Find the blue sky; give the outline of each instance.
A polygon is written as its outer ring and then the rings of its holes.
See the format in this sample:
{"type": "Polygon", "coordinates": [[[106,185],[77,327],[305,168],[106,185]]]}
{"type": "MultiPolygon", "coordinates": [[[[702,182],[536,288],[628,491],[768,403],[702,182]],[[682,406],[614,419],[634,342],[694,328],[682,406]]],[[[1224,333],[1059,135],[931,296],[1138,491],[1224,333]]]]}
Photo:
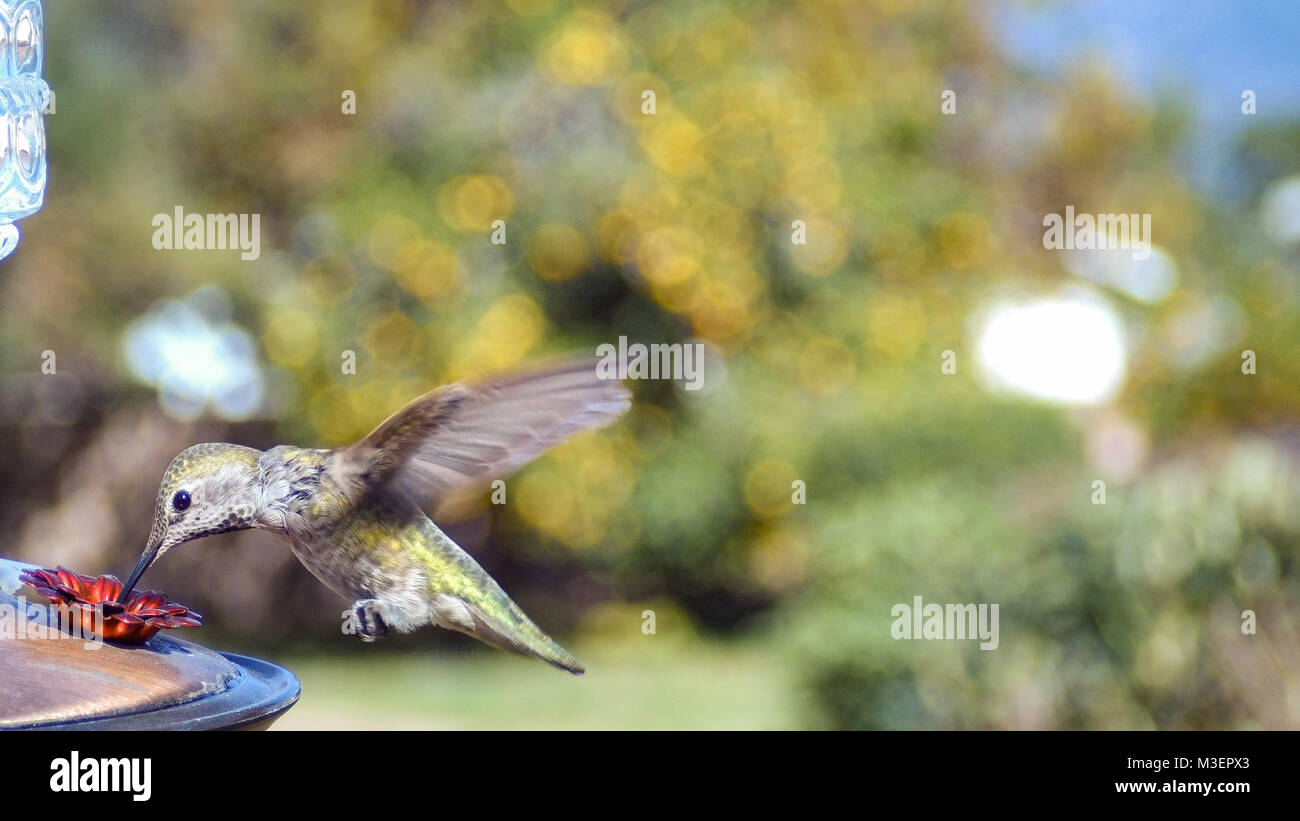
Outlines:
{"type": "Polygon", "coordinates": [[[1191,105],[1200,136],[1189,157],[1196,167],[1189,169],[1200,184],[1215,180],[1227,168],[1214,157],[1250,120],[1241,113],[1241,93],[1246,88],[1256,92],[1259,119],[1290,119],[1300,115],[1300,0],[1245,0],[1238,2],[1199,0],[1065,0],[1029,3],[1018,0],[1001,0],[993,5],[993,29],[1005,53],[1015,63],[1057,75],[1079,58],[1097,53],[1141,96],[1174,93],[1191,105]]]}

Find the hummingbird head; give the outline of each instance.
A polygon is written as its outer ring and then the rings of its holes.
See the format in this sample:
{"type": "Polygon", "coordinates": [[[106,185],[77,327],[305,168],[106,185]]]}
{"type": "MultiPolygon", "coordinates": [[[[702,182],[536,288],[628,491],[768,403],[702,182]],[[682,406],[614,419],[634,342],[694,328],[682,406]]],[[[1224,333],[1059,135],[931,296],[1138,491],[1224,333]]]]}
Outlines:
{"type": "Polygon", "coordinates": [[[125,584],[119,601],[124,601],[145,571],[160,557],[176,545],[206,536],[254,527],[261,503],[261,473],[258,461],[262,451],[231,444],[208,443],[189,447],[173,459],[161,481],[150,536],[143,552],[125,584]]]}

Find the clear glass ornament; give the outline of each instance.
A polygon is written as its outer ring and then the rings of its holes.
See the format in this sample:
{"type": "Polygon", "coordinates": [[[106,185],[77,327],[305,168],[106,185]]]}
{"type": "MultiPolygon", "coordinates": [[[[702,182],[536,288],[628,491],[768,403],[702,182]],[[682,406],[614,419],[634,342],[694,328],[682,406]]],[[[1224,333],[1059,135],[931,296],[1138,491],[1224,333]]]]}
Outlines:
{"type": "Polygon", "coordinates": [[[43,203],[47,176],[44,116],[52,97],[51,89],[41,76],[43,64],[43,10],[39,0],[0,0],[0,163],[0,259],[7,257],[18,245],[19,231],[15,221],[39,210],[43,203]]]}

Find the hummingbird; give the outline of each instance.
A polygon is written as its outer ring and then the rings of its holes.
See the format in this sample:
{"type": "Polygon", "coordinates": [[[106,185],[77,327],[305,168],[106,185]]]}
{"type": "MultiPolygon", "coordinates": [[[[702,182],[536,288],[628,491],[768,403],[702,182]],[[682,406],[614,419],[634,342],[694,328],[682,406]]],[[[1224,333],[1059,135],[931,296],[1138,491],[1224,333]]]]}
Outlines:
{"type": "Polygon", "coordinates": [[[475,383],[445,385],[416,398],[355,444],[331,450],[278,445],[264,451],[235,444],[208,443],[191,446],[175,457],[161,479],[150,536],[119,597],[124,600],[148,568],[174,546],[208,536],[251,528],[267,530],[285,539],[294,556],[327,587],[354,603],[342,614],[364,641],[374,641],[391,630],[407,632],[428,624],[459,631],[498,648],[542,660],[578,676],[585,671],[576,659],[540,629],[467,552],[450,539],[424,511],[454,507],[580,430],[606,426],[629,408],[631,395],[622,384],[599,373],[595,359],[573,358],[475,383]]]}

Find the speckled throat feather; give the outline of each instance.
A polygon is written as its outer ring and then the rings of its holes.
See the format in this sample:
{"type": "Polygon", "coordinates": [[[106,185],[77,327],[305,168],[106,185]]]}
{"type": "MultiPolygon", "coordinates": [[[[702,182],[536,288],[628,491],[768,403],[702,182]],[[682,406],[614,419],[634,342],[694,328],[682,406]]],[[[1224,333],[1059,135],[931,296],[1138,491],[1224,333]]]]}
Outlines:
{"type": "Polygon", "coordinates": [[[258,459],[261,473],[262,502],[257,525],[290,536],[308,536],[348,512],[346,506],[333,501],[343,502],[340,495],[332,491],[327,480],[323,481],[332,452],[324,449],[308,449],[282,445],[269,449],[258,459]]]}

